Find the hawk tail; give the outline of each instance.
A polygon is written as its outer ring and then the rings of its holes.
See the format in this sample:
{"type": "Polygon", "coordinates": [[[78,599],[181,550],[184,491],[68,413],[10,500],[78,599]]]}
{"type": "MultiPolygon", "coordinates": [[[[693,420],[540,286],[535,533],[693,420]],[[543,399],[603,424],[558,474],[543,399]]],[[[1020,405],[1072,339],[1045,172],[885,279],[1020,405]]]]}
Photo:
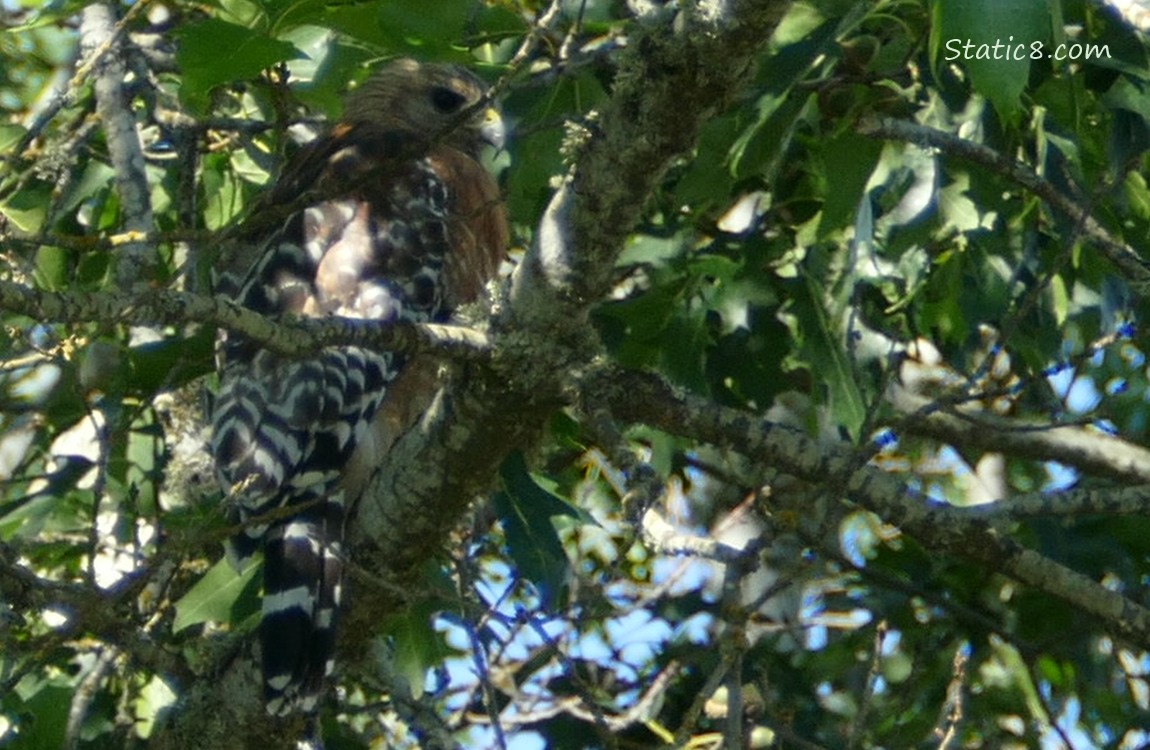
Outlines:
{"type": "Polygon", "coordinates": [[[333,671],[336,624],[341,590],[343,509],[342,498],[335,497],[317,504],[297,516],[270,525],[264,538],[264,590],[262,618],[259,630],[265,701],[268,713],[280,716],[296,713],[313,714],[324,689],[326,678],[333,671]]]}

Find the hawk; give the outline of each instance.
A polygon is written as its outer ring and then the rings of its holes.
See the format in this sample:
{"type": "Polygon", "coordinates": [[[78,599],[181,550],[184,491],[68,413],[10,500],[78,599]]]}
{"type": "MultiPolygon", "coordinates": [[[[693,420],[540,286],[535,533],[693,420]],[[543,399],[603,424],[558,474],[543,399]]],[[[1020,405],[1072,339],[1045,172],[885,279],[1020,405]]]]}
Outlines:
{"type": "MultiPolygon", "coordinates": [[[[457,306],[475,299],[497,272],[509,239],[506,218],[497,184],[478,159],[485,144],[502,147],[503,129],[497,110],[487,105],[484,83],[462,67],[403,59],[387,65],[348,96],[342,117],[329,132],[301,149],[240,231],[244,269],[220,282],[220,291],[260,314],[425,322],[446,320],[457,306]]],[[[266,706],[270,714],[313,713],[332,668],[340,593],[345,518],[381,460],[398,425],[412,421],[434,385],[426,369],[399,352],[332,346],[302,358],[280,357],[237,334],[223,334],[218,350],[220,383],[213,410],[212,453],[233,521],[245,526],[229,543],[228,558],[239,568],[262,547],[264,594],[259,635],[266,706]]]]}

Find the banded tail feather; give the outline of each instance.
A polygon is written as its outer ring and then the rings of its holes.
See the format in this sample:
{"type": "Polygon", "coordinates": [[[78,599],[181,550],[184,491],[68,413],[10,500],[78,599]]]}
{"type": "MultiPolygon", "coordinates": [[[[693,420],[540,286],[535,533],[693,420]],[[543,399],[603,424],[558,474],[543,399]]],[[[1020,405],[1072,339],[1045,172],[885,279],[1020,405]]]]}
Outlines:
{"type": "Polygon", "coordinates": [[[266,706],[269,713],[282,716],[297,711],[310,714],[315,711],[326,680],[333,673],[335,639],[342,580],[342,555],[341,544],[343,517],[342,499],[328,498],[311,513],[307,512],[289,521],[277,523],[269,528],[265,541],[264,580],[265,591],[260,628],[261,662],[266,706]]]}

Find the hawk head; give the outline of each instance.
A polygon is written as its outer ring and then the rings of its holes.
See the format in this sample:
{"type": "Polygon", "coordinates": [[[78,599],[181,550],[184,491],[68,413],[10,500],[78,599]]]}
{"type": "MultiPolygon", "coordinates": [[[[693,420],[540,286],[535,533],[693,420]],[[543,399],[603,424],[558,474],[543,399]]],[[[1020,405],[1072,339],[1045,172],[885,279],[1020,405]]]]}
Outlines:
{"type": "Polygon", "coordinates": [[[486,143],[501,149],[504,139],[503,121],[497,109],[489,104],[483,104],[487,93],[487,85],[465,68],[454,65],[435,63],[422,63],[406,57],[395,61],[380,70],[349,95],[342,120],[346,124],[371,123],[419,134],[429,140],[443,142],[474,157],[486,143]]]}

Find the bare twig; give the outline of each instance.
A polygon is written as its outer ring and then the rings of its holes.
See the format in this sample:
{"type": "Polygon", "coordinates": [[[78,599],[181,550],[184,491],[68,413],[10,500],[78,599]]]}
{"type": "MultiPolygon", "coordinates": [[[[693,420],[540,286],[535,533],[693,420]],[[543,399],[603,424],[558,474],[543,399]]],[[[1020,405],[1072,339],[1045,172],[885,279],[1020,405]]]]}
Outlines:
{"type": "Polygon", "coordinates": [[[732,665],[733,654],[726,649],[720,648],[720,661],[708,677],[702,688],[684,714],[681,722],[675,732],[674,743],[675,747],[682,747],[696,730],[699,720],[707,703],[723,683],[732,665]]]}
{"type": "Polygon", "coordinates": [[[105,646],[99,653],[95,661],[81,680],[74,693],[70,704],[65,734],[65,750],[74,750],[79,747],[81,739],[81,730],[89,708],[97,696],[98,691],[105,678],[112,669],[121,652],[114,646],[105,646]]]}
{"type": "Polygon", "coordinates": [[[175,655],[162,648],[138,628],[133,618],[123,616],[130,606],[131,600],[149,580],[142,571],[126,576],[110,588],[102,589],[88,584],[66,583],[40,577],[26,566],[16,562],[21,557],[12,545],[0,543],[0,593],[6,600],[27,601],[29,611],[53,609],[66,614],[68,621],[45,637],[50,643],[58,644],[80,633],[93,635],[108,644],[113,644],[134,662],[156,673],[164,673],[178,677],[187,673],[186,665],[175,655]]]}
{"type": "Polygon", "coordinates": [[[939,741],[938,750],[947,750],[958,735],[958,730],[963,717],[963,693],[968,657],[963,648],[956,649],[952,664],[952,677],[947,689],[946,701],[943,706],[943,715],[934,731],[934,735],[939,741]]]}
{"type": "MultiPolygon", "coordinates": [[[[678,675],[681,665],[673,660],[652,679],[644,692],[632,707],[619,715],[606,715],[600,707],[589,707],[581,696],[567,696],[530,710],[521,710],[512,717],[501,717],[501,721],[510,726],[532,725],[565,714],[586,722],[596,722],[596,711],[611,732],[617,733],[644,722],[650,727],[648,718],[670,685],[678,675]]],[[[469,719],[478,723],[490,723],[493,717],[485,715],[470,715],[469,719]]]]}
{"type": "MultiPolygon", "coordinates": [[[[731,665],[724,680],[727,692],[727,713],[724,734],[725,747],[734,748],[744,748],[744,730],[745,712],[742,680],[744,657],[746,650],[745,632],[740,632],[738,639],[725,639],[721,641],[720,648],[729,648],[731,665]]],[[[737,589],[733,598],[737,600],[737,589]]],[[[730,570],[736,566],[730,566],[730,570]]]]}
{"type": "Polygon", "coordinates": [[[851,721],[848,747],[852,750],[858,746],[866,726],[866,722],[873,705],[880,676],[886,637],[890,629],[884,619],[876,626],[871,659],[858,711],[851,721]]]}
{"type": "MultiPolygon", "coordinates": [[[[457,623],[462,628],[468,638],[469,648],[479,688],[482,692],[485,706],[492,719],[492,726],[495,736],[495,741],[499,750],[507,750],[507,738],[503,727],[494,685],[490,672],[487,652],[474,624],[468,619],[464,618],[457,623]]],[[[456,558],[459,591],[462,599],[466,599],[466,592],[473,590],[475,585],[471,575],[471,570],[468,564],[469,560],[464,555],[456,558]]]]}
{"type": "Polygon", "coordinates": [[[624,438],[604,405],[591,403],[585,406],[586,418],[584,422],[586,428],[605,451],[611,460],[622,472],[626,485],[623,489],[622,504],[626,513],[637,522],[645,543],[656,552],[669,556],[689,555],[725,562],[735,562],[754,555],[757,549],[739,550],[715,539],[679,533],[657,510],[665,494],[665,483],[648,463],[639,460],[624,438]]]}

